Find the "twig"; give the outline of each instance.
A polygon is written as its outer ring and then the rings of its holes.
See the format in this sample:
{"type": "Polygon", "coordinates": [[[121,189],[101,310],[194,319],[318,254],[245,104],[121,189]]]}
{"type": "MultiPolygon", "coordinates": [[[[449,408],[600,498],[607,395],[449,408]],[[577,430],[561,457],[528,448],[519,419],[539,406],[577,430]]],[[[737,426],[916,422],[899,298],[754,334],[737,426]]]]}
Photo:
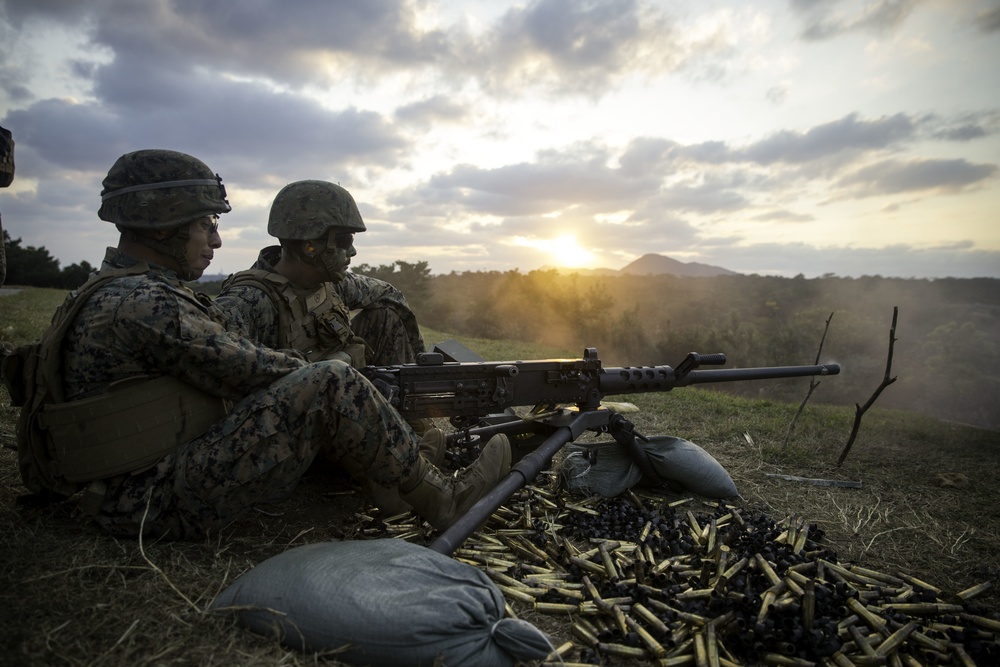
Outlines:
{"type": "MultiPolygon", "coordinates": [[[[783,448],[787,449],[791,435],[795,427],[797,420],[803,411],[814,390],[815,390],[821,382],[813,376],[810,380],[810,385],[807,393],[790,423],[783,444],[783,448]]],[[[830,325],[834,313],[831,313],[826,321],[824,331],[818,349],[814,364],[818,365],[822,354],[822,350],[830,325]]]]}
{"type": "Polygon", "coordinates": [[[886,387],[896,381],[897,377],[890,377],[894,344],[897,340],[895,336],[898,314],[898,307],[894,307],[891,329],[890,328],[886,367],[883,379],[879,386],[863,406],[856,404],[856,410],[853,427],[848,441],[839,457],[837,464],[839,467],[844,462],[857,436],[863,414],[871,407],[886,387]]]}
{"type": "Polygon", "coordinates": [[[781,474],[766,473],[766,476],[790,481],[805,482],[820,486],[827,486],[849,488],[862,488],[862,481],[839,480],[801,477],[797,476],[781,474]]]}
{"type": "Polygon", "coordinates": [[[144,527],[152,497],[152,489],[149,494],[140,525],[140,529],[138,539],[140,554],[147,564],[166,581],[166,582],[187,604],[199,614],[203,613],[201,609],[184,594],[170,579],[145,553],[143,542],[144,527]]]}

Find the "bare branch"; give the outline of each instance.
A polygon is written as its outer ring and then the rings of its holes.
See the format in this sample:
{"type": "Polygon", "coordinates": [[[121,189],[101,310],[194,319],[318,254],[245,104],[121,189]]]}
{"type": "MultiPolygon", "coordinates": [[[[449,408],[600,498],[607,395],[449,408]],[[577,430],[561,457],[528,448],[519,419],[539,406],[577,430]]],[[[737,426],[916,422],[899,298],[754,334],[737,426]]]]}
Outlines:
{"type": "MultiPolygon", "coordinates": [[[[795,427],[797,420],[802,413],[813,392],[821,382],[813,376],[810,380],[810,385],[807,393],[790,423],[784,440],[783,447],[787,449],[791,435],[795,427]]],[[[822,354],[822,350],[830,325],[834,313],[831,313],[826,321],[824,331],[818,349],[814,364],[818,365],[822,354]]]]}
{"type": "Polygon", "coordinates": [[[843,463],[851,449],[858,433],[863,415],[874,403],[886,387],[896,381],[897,377],[891,377],[891,370],[894,344],[897,340],[895,336],[898,314],[898,307],[894,307],[891,328],[889,334],[889,340],[886,367],[883,379],[879,386],[863,406],[856,404],[856,410],[853,427],[849,438],[836,464],[839,466],[843,463]]]}

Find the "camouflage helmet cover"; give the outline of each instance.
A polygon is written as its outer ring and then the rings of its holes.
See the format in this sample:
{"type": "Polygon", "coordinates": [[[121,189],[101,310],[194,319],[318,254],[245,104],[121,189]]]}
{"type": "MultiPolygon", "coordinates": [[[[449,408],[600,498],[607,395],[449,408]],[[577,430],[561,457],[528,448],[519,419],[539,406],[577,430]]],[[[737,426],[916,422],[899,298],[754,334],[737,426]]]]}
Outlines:
{"type": "Polygon", "coordinates": [[[15,169],[14,158],[14,148],[15,144],[11,132],[0,126],[0,187],[9,187],[13,181],[15,169]]]}
{"type": "Polygon", "coordinates": [[[101,219],[125,228],[154,230],[174,228],[207,215],[225,213],[231,210],[221,178],[215,174],[200,160],[184,153],[159,149],[146,149],[122,155],[112,166],[103,182],[102,204],[98,214],[101,219]]]}
{"type": "Polygon", "coordinates": [[[330,182],[315,180],[304,180],[288,184],[276,195],[270,210],[267,231],[269,235],[279,239],[310,240],[321,238],[332,227],[354,232],[364,232],[366,228],[354,199],[346,189],[330,182]]]}

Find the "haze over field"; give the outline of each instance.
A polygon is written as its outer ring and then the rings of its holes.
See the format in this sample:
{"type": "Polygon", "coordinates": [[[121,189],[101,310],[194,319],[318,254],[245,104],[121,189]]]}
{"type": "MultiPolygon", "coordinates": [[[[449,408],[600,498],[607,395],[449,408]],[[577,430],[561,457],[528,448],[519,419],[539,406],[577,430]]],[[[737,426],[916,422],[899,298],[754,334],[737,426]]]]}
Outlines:
{"type": "Polygon", "coordinates": [[[807,0],[671,2],[648,0],[531,0],[523,2],[384,0],[353,3],[318,1],[231,3],[195,0],[0,1],[0,124],[14,132],[18,178],[0,197],[4,227],[27,246],[44,246],[63,263],[98,263],[117,233],[96,218],[102,177],[125,151],[155,147],[191,152],[223,176],[235,211],[222,218],[224,244],[208,273],[227,273],[247,267],[270,238],[264,232],[270,200],[285,183],[307,177],[337,181],[355,194],[369,229],[358,241],[360,264],[427,261],[433,272],[581,266],[620,269],[649,252],[751,274],[1000,278],[1000,87],[995,84],[1000,52],[1000,6],[993,0],[807,0]]]}

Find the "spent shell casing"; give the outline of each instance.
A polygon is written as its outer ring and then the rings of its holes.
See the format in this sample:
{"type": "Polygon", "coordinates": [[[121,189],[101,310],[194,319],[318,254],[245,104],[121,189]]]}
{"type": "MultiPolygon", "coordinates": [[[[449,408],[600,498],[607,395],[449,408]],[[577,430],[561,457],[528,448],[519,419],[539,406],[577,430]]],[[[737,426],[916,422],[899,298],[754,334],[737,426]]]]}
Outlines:
{"type": "Polygon", "coordinates": [[[515,588],[529,589],[530,586],[504,573],[489,567],[485,567],[483,571],[491,579],[498,584],[500,584],[515,588]]]}
{"type": "Polygon", "coordinates": [[[598,651],[612,655],[629,658],[649,658],[648,654],[646,650],[642,648],[613,643],[609,643],[599,642],[596,647],[598,651]]]}
{"type": "Polygon", "coordinates": [[[686,654],[684,655],[674,656],[660,659],[657,664],[661,667],[686,667],[696,664],[696,658],[694,654],[686,654]]]}
{"type": "Polygon", "coordinates": [[[856,667],[854,662],[847,657],[842,651],[836,651],[831,657],[834,664],[838,667],[856,667]]]}
{"type": "Polygon", "coordinates": [[[887,637],[891,632],[886,625],[885,621],[871,611],[857,600],[853,598],[849,598],[847,602],[849,608],[861,618],[873,630],[887,637]]]}
{"type": "Polygon", "coordinates": [[[873,637],[865,635],[855,624],[848,627],[848,633],[852,639],[857,650],[865,655],[872,656],[876,655],[876,651],[872,645],[873,637]]]}
{"type": "Polygon", "coordinates": [[[602,543],[598,545],[598,552],[600,556],[600,559],[607,573],[607,575],[613,582],[621,578],[621,574],[618,570],[611,556],[608,548],[606,544],[602,543]]]}
{"type": "Polygon", "coordinates": [[[708,667],[718,667],[720,662],[719,649],[716,627],[711,621],[706,627],[705,637],[706,659],[708,667]]]}
{"type": "Polygon", "coordinates": [[[912,585],[921,587],[934,593],[937,595],[941,595],[943,591],[941,589],[910,575],[897,571],[896,576],[908,583],[912,585]]]}
{"type": "Polygon", "coordinates": [[[915,615],[940,614],[952,614],[964,611],[964,606],[942,603],[890,603],[882,605],[882,608],[915,615]]]}
{"type": "Polygon", "coordinates": [[[574,650],[575,646],[571,641],[567,641],[555,649],[546,659],[551,659],[557,657],[564,657],[569,654],[574,650]]]}
{"type": "Polygon", "coordinates": [[[625,617],[626,626],[635,633],[646,648],[655,658],[661,658],[666,656],[667,650],[640,624],[630,617],[625,617]]]}
{"type": "Polygon", "coordinates": [[[582,569],[597,575],[605,575],[606,571],[604,567],[591,561],[580,558],[576,556],[572,556],[568,559],[572,564],[576,565],[582,569]]]}
{"type": "Polygon", "coordinates": [[[632,607],[631,612],[638,617],[645,623],[663,636],[669,636],[671,632],[668,626],[651,611],[640,603],[635,603],[632,607]]]}
{"type": "Polygon", "coordinates": [[[874,649],[877,655],[886,656],[896,651],[909,636],[919,628],[918,623],[910,622],[892,633],[874,649]]]}
{"type": "Polygon", "coordinates": [[[961,619],[979,626],[980,627],[996,632],[1000,632],[1000,621],[964,612],[958,615],[961,619]]]}
{"type": "Polygon", "coordinates": [[[778,585],[782,580],[776,573],[770,563],[758,552],[754,554],[754,561],[757,567],[766,577],[772,585],[778,585]]]}
{"type": "Polygon", "coordinates": [[[808,539],[809,531],[809,527],[806,525],[801,528],[796,535],[796,537],[792,549],[793,553],[798,554],[802,552],[808,539]]]}
{"type": "Polygon", "coordinates": [[[965,649],[961,644],[956,643],[952,645],[952,650],[962,667],[976,667],[976,664],[968,654],[965,649]]]}
{"type": "Polygon", "coordinates": [[[533,601],[533,609],[541,613],[576,613],[578,610],[578,604],[557,603],[533,601]]]}
{"type": "Polygon", "coordinates": [[[697,667],[708,667],[708,657],[707,648],[705,642],[705,635],[699,632],[694,637],[694,643],[696,662],[697,667]]]}
{"type": "Polygon", "coordinates": [[[806,630],[812,630],[815,622],[815,581],[810,579],[805,582],[803,586],[802,606],[803,620],[803,624],[806,630]]]}
{"type": "Polygon", "coordinates": [[[592,647],[598,646],[599,641],[594,633],[589,629],[577,622],[572,625],[571,631],[576,636],[586,645],[592,647]]]}
{"type": "Polygon", "coordinates": [[[897,587],[902,587],[906,582],[901,578],[857,565],[853,564],[849,566],[849,570],[863,576],[890,584],[897,587]]]}
{"type": "Polygon", "coordinates": [[[771,665],[776,665],[784,667],[815,667],[815,662],[791,656],[775,653],[767,653],[762,656],[763,663],[771,665]]]}
{"type": "Polygon", "coordinates": [[[534,596],[523,589],[519,589],[501,584],[497,584],[497,588],[506,596],[534,606],[536,601],[534,596]]]}
{"type": "Polygon", "coordinates": [[[964,601],[968,600],[988,590],[992,587],[992,581],[987,581],[968,588],[956,594],[958,598],[964,601]]]}

